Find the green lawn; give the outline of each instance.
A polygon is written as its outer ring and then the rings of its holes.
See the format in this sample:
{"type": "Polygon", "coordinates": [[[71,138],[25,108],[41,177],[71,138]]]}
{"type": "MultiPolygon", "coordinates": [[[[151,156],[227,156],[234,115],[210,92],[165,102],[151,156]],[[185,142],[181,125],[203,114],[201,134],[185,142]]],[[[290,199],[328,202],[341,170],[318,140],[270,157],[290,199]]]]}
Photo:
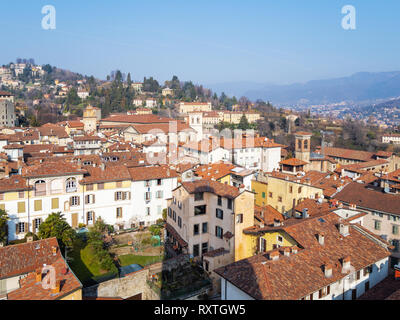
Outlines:
{"type": "Polygon", "coordinates": [[[106,278],[111,277],[115,274],[119,274],[117,268],[115,267],[109,272],[104,272],[104,270],[101,270],[100,266],[98,262],[94,256],[89,246],[85,246],[85,244],[81,241],[77,241],[77,245],[73,249],[68,251],[68,257],[72,257],[73,261],[69,261],[69,265],[73,271],[79,279],[84,285],[90,285],[94,283],[101,278],[106,278]]]}
{"type": "Polygon", "coordinates": [[[159,262],[163,260],[163,256],[144,256],[129,254],[125,255],[123,255],[119,256],[120,265],[122,266],[126,266],[132,264],[138,264],[144,267],[145,266],[154,263],[159,262]]]}

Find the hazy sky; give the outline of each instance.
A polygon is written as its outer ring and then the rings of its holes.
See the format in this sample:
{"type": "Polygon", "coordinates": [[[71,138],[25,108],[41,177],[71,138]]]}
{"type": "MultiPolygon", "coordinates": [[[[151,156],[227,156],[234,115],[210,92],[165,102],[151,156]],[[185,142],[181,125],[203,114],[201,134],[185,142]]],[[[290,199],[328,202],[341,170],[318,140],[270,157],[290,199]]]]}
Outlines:
{"type": "Polygon", "coordinates": [[[104,79],[111,70],[120,69],[124,72],[131,72],[133,79],[140,80],[145,76],[152,76],[161,81],[169,79],[175,74],[182,80],[192,80],[197,83],[211,83],[241,81],[288,83],[349,75],[361,71],[387,71],[400,70],[400,0],[350,0],[346,1],[330,0],[248,0],[156,1],[116,0],[112,1],[90,0],[25,0],[2,0],[0,24],[0,64],[5,64],[18,58],[34,58],[39,65],[47,63],[104,79]],[[43,5],[52,4],[56,9],[56,30],[43,30],[41,26],[43,5]],[[344,30],[341,25],[343,6],[349,4],[356,8],[356,30],[344,30]]]}

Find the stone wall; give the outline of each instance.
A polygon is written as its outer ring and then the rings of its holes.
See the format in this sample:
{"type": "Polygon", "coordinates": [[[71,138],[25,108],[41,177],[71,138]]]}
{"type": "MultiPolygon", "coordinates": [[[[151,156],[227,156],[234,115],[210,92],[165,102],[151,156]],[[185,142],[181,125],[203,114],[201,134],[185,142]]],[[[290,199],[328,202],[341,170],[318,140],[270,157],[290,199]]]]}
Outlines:
{"type": "Polygon", "coordinates": [[[149,268],[145,268],[122,278],[118,278],[103,282],[97,285],[89,287],[83,289],[83,295],[89,297],[117,297],[121,298],[126,299],[139,294],[142,294],[142,300],[158,300],[159,298],[155,292],[147,285],[147,280],[149,276],[149,268]]]}

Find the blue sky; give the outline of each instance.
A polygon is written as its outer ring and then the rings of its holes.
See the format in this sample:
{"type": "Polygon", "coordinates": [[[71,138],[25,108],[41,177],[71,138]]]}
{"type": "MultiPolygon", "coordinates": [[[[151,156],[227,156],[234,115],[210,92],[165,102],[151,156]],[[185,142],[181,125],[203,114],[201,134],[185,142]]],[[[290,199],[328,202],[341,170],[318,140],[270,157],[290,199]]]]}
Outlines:
{"type": "Polygon", "coordinates": [[[346,0],[283,0],[243,1],[229,0],[199,1],[187,0],[155,1],[117,0],[113,1],[91,0],[25,0],[2,0],[2,17],[0,21],[0,64],[5,64],[19,57],[35,59],[38,64],[47,63],[104,79],[111,70],[120,69],[124,72],[131,72],[133,79],[140,80],[145,76],[152,76],[161,81],[169,79],[175,74],[181,79],[207,84],[235,81],[250,81],[266,83],[290,83],[309,80],[344,76],[361,71],[389,71],[400,70],[400,32],[400,0],[346,0]],[[341,8],[349,3],[357,9],[357,30],[344,30],[341,26],[342,15],[341,8]],[[56,30],[45,30],[41,29],[42,7],[48,3],[56,7],[56,30]]]}

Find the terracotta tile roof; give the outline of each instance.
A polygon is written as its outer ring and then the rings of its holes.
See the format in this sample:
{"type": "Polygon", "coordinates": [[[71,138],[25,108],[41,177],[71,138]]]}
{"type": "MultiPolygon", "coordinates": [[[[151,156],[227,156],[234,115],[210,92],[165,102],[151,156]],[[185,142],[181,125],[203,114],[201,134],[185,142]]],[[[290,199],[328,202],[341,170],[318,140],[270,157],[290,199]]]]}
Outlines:
{"type": "Polygon", "coordinates": [[[104,122],[117,122],[133,124],[139,124],[164,123],[168,123],[171,121],[177,121],[174,119],[170,118],[160,117],[157,115],[152,114],[140,115],[129,115],[123,114],[125,115],[117,115],[108,117],[101,120],[101,123],[104,124],[104,122]]]}
{"type": "Polygon", "coordinates": [[[229,254],[229,251],[222,247],[211,251],[209,251],[202,255],[205,257],[215,257],[220,256],[225,254],[229,254]]]}
{"type": "Polygon", "coordinates": [[[41,137],[42,136],[56,136],[59,138],[67,138],[69,137],[63,126],[55,124],[49,123],[47,123],[36,129],[40,132],[41,137]]]}
{"type": "Polygon", "coordinates": [[[0,279],[8,278],[19,275],[28,274],[27,277],[20,280],[20,288],[8,293],[7,298],[10,300],[49,300],[58,299],[83,287],[76,276],[70,271],[68,266],[61,254],[56,237],[47,239],[26,243],[8,246],[0,248],[0,279]],[[56,272],[56,280],[61,281],[60,292],[53,294],[51,289],[44,289],[41,285],[36,282],[36,270],[41,269],[44,264],[54,267],[56,272]],[[56,254],[53,253],[53,247],[56,248],[56,254]],[[68,270],[67,274],[64,270],[68,270]]]}
{"type": "Polygon", "coordinates": [[[142,181],[158,179],[163,179],[174,178],[178,177],[178,175],[176,171],[171,169],[167,166],[156,166],[152,167],[142,167],[128,168],[130,176],[133,181],[142,181]]]}
{"type": "Polygon", "coordinates": [[[255,205],[254,208],[254,214],[256,219],[261,223],[265,225],[273,225],[275,221],[284,221],[284,217],[281,213],[271,206],[269,205],[263,206],[259,206],[255,205]]]}
{"type": "Polygon", "coordinates": [[[212,164],[199,166],[194,172],[195,174],[203,179],[217,180],[231,173],[231,170],[236,167],[236,166],[230,163],[219,162],[212,164]]]}
{"type": "Polygon", "coordinates": [[[275,140],[264,137],[257,137],[245,136],[240,139],[241,138],[229,139],[221,138],[220,144],[224,147],[224,149],[230,150],[234,149],[253,148],[285,148],[286,146],[274,142],[274,141],[275,140]]]}
{"type": "Polygon", "coordinates": [[[33,188],[28,186],[26,179],[18,175],[13,175],[8,178],[0,179],[0,192],[6,192],[17,191],[30,190],[33,188]]]}
{"type": "Polygon", "coordinates": [[[304,297],[343,278],[348,274],[342,274],[342,260],[349,256],[351,264],[357,271],[391,255],[390,252],[376,242],[365,236],[350,224],[350,235],[342,237],[337,227],[340,218],[335,213],[328,213],[321,218],[299,219],[303,222],[284,228],[284,231],[298,243],[301,248],[297,253],[292,253],[288,256],[282,255],[285,248],[257,255],[250,258],[238,261],[224,267],[218,268],[215,272],[249,295],[256,299],[273,300],[296,300],[304,297]],[[332,276],[328,279],[324,273],[323,265],[332,265],[332,276]],[[323,233],[325,237],[324,244],[320,245],[316,237],[317,233],[323,233]],[[267,257],[273,253],[279,255],[277,260],[271,260],[267,257]]]}
{"type": "Polygon", "coordinates": [[[66,122],[66,126],[70,127],[71,128],[83,128],[84,126],[83,122],[82,122],[79,120],[70,120],[66,122]]]}
{"type": "Polygon", "coordinates": [[[307,162],[294,158],[289,158],[291,159],[287,159],[280,162],[280,164],[290,166],[299,166],[306,165],[307,163],[307,162]]]}
{"type": "Polygon", "coordinates": [[[384,192],[369,189],[367,185],[356,182],[353,182],[344,187],[344,189],[336,194],[334,198],[340,201],[344,202],[348,204],[354,204],[358,207],[384,212],[392,214],[400,215],[400,197],[397,195],[384,193],[384,192]]]}
{"type": "Polygon", "coordinates": [[[169,119],[170,121],[174,123],[171,127],[169,122],[165,123],[161,123],[155,122],[156,123],[137,124],[133,124],[132,127],[137,131],[142,134],[144,134],[157,130],[166,133],[170,132],[170,130],[174,130],[174,127],[176,123],[176,128],[177,132],[187,131],[188,132],[194,132],[194,130],[187,124],[181,121],[177,121],[173,119],[169,119]]]}
{"type": "Polygon", "coordinates": [[[101,138],[97,136],[93,136],[86,135],[82,136],[74,136],[73,141],[100,141],[101,139],[101,138]]]}
{"type": "Polygon", "coordinates": [[[395,182],[400,183],[400,169],[393,171],[385,175],[383,175],[381,179],[383,180],[387,180],[395,182]]]}
{"type": "Polygon", "coordinates": [[[372,167],[389,165],[389,161],[383,159],[379,159],[377,160],[372,160],[355,164],[343,165],[338,168],[338,170],[342,170],[343,169],[347,171],[362,173],[367,169],[372,167]]]}
{"type": "Polygon", "coordinates": [[[108,166],[104,166],[104,170],[102,167],[98,167],[88,166],[84,168],[87,170],[87,175],[79,182],[82,184],[87,184],[107,182],[120,181],[131,180],[131,176],[130,176],[128,168],[123,165],[108,166]]]}
{"type": "Polygon", "coordinates": [[[80,166],[64,160],[64,161],[60,160],[58,161],[50,162],[50,161],[43,164],[39,164],[35,165],[27,166],[22,169],[22,176],[31,178],[53,176],[61,176],[70,175],[83,174],[87,172],[83,168],[82,170],[80,166]]]}
{"type": "Polygon", "coordinates": [[[298,135],[307,136],[311,136],[314,135],[310,132],[305,132],[299,131],[301,132],[296,132],[293,134],[298,135]]]}
{"type": "Polygon", "coordinates": [[[182,185],[190,194],[201,192],[206,192],[215,194],[224,197],[228,198],[233,199],[240,195],[240,190],[235,187],[223,184],[219,182],[208,180],[199,180],[191,182],[183,182],[182,185]]]}
{"type": "Polygon", "coordinates": [[[178,241],[179,245],[183,248],[188,247],[188,244],[172,226],[168,223],[165,224],[167,225],[165,225],[168,232],[170,232],[174,238],[178,241]]]}
{"type": "Polygon", "coordinates": [[[326,154],[327,156],[340,158],[353,160],[364,161],[369,161],[374,159],[374,153],[370,152],[341,148],[331,147],[325,147],[322,149],[325,156],[326,154]]]}
{"type": "Polygon", "coordinates": [[[303,201],[298,204],[295,208],[295,211],[302,213],[303,209],[307,209],[309,216],[312,217],[323,212],[332,210],[331,209],[331,205],[327,202],[319,203],[318,201],[311,199],[304,199],[303,201]]]}
{"type": "Polygon", "coordinates": [[[393,152],[381,151],[379,151],[375,153],[376,156],[381,157],[387,158],[392,156],[393,154],[393,152]]]}

